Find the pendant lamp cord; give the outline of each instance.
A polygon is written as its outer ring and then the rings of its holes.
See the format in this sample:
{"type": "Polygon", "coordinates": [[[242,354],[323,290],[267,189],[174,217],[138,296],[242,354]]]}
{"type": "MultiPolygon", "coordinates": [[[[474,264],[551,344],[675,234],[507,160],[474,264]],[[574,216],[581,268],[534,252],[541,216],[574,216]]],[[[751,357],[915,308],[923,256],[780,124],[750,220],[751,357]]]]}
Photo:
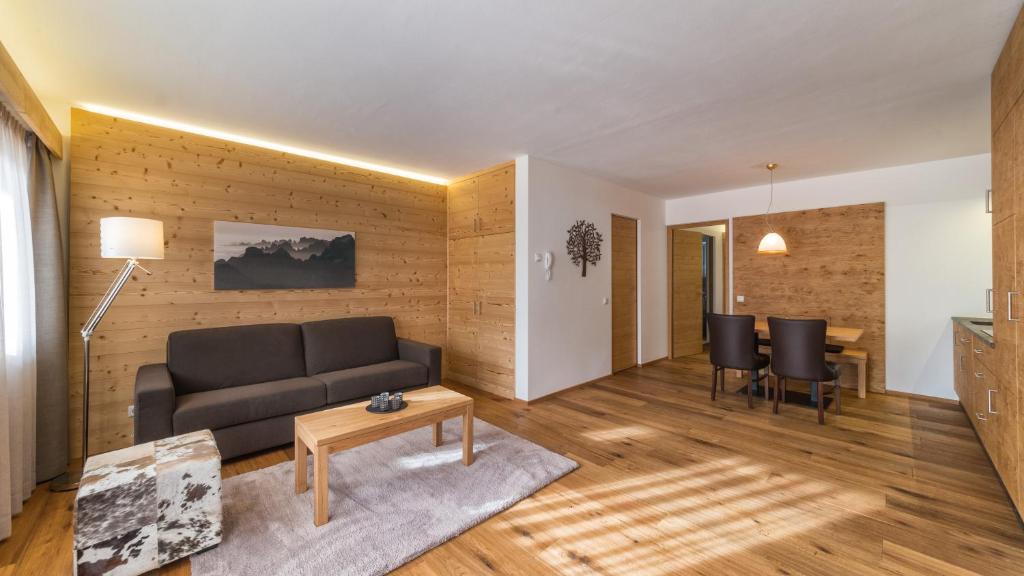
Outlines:
{"type": "Polygon", "coordinates": [[[770,232],[774,233],[775,232],[770,222],[769,218],[769,214],[773,205],[773,186],[774,178],[773,180],[774,173],[774,169],[769,169],[770,175],[770,197],[769,204],[767,210],[765,214],[765,222],[768,227],[770,232]]]}

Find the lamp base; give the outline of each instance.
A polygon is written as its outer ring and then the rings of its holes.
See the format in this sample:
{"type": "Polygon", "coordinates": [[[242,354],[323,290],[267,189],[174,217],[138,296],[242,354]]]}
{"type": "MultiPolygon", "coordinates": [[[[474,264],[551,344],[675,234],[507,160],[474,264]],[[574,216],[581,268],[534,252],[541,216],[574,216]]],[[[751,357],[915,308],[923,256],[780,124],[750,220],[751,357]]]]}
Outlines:
{"type": "Polygon", "coordinates": [[[78,489],[83,473],[82,467],[74,467],[50,481],[49,488],[51,492],[61,492],[74,491],[78,489]]]}

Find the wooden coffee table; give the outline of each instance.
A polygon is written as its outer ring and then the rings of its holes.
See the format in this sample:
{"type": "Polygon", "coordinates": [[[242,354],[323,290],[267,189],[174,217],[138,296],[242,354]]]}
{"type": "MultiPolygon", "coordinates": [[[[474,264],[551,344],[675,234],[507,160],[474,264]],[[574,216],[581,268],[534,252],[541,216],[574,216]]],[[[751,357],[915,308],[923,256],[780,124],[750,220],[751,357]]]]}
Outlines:
{"type": "Polygon", "coordinates": [[[328,459],[330,454],[428,425],[433,425],[433,445],[440,446],[443,420],[463,416],[463,462],[467,467],[473,463],[473,399],[440,386],[433,386],[403,394],[408,407],[396,413],[378,414],[367,412],[365,408],[370,402],[362,402],[295,417],[295,485],[297,494],[307,491],[307,450],[313,454],[314,508],[314,525],[319,526],[328,522],[328,459]]]}

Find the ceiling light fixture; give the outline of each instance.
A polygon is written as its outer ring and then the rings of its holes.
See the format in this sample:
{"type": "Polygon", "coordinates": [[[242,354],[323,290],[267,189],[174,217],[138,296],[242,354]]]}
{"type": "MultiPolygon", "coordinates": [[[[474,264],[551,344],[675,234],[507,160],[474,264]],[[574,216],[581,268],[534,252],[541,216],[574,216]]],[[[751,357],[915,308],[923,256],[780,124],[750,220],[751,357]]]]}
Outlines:
{"type": "Polygon", "coordinates": [[[788,253],[786,244],[782,236],[775,232],[769,220],[769,214],[772,207],[773,201],[774,170],[779,166],[775,163],[768,163],[766,167],[770,174],[770,198],[768,208],[765,214],[765,221],[769,231],[761,240],[757,249],[758,254],[786,254],[788,253]]]}
{"type": "Polygon", "coordinates": [[[81,103],[77,106],[91,112],[128,120],[238,143],[353,167],[441,185],[448,185],[447,179],[402,169],[287,145],[188,124],[122,110],[102,105],[81,103]]]}

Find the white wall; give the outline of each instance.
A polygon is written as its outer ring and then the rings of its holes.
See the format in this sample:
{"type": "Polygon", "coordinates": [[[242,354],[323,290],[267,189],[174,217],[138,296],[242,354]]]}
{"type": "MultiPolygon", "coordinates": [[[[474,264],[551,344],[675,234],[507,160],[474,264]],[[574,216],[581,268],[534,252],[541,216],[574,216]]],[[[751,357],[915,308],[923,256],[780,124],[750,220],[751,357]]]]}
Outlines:
{"type": "MultiPolygon", "coordinates": [[[[775,212],[874,202],[886,202],[886,381],[887,389],[950,398],[955,398],[952,385],[952,328],[951,315],[984,315],[984,290],[991,286],[991,219],[984,211],[984,193],[991,185],[991,160],[988,154],[980,155],[775,184],[775,212]]],[[[768,204],[768,186],[762,186],[669,200],[666,205],[666,221],[668,225],[736,217],[762,213],[768,204]]],[[[775,175],[785,179],[785,163],[775,175]]]]}
{"type": "Polygon", "coordinates": [[[639,293],[639,360],[644,363],[667,355],[667,309],[666,244],[664,201],[535,157],[517,158],[516,327],[516,397],[531,400],[609,374],[611,370],[611,214],[637,218],[639,222],[638,263],[639,293]],[[603,236],[602,257],[597,266],[588,266],[586,278],[569,260],[565,247],[568,229],[578,219],[593,221],[603,236]],[[534,262],[534,254],[549,251],[554,255],[553,278],[546,282],[541,263],[534,262]]]}

